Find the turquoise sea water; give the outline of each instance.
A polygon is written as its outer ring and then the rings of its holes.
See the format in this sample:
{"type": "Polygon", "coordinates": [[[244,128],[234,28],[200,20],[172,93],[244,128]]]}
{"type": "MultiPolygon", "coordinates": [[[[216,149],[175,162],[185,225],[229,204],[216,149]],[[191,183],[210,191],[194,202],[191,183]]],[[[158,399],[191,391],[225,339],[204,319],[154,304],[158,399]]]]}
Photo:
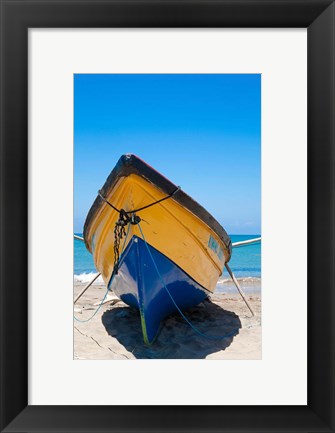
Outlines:
{"type": "MultiPolygon", "coordinates": [[[[233,252],[232,257],[229,263],[230,267],[237,278],[246,291],[260,291],[261,281],[261,242],[255,244],[233,248],[233,252]]],[[[82,241],[74,239],[74,273],[76,282],[86,283],[92,279],[93,275],[97,273],[93,261],[92,256],[87,250],[84,243],[82,241]]],[[[225,269],[217,285],[217,291],[230,291],[235,290],[233,286],[230,277],[225,269]]],[[[230,235],[232,243],[260,237],[259,233],[254,235],[230,235]]],[[[82,236],[82,233],[76,233],[77,235],[82,236]]],[[[100,282],[98,278],[97,283],[100,282]]]]}

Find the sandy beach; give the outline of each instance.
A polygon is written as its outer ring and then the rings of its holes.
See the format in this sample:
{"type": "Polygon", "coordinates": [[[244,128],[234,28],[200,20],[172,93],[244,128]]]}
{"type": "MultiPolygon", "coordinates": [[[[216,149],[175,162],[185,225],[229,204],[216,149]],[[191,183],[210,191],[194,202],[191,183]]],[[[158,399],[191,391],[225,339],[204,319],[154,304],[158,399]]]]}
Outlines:
{"type": "MultiPolygon", "coordinates": [[[[80,360],[89,359],[101,360],[110,359],[227,359],[235,360],[240,359],[261,359],[261,294],[247,294],[247,298],[256,314],[254,318],[238,293],[221,293],[213,294],[210,301],[206,301],[186,312],[186,316],[195,327],[202,333],[211,337],[205,338],[197,334],[185,321],[179,314],[171,315],[165,322],[158,337],[152,346],[147,346],[143,343],[139,312],[129,307],[121,301],[115,303],[116,297],[110,292],[106,302],[92,319],[87,322],[80,322],[74,319],[74,359],[80,360]]],[[[101,285],[95,285],[90,287],[75,305],[75,316],[80,320],[85,320],[91,317],[105,294],[105,287],[101,285]]],[[[83,284],[74,284],[74,297],[84,288],[83,284]]]]}

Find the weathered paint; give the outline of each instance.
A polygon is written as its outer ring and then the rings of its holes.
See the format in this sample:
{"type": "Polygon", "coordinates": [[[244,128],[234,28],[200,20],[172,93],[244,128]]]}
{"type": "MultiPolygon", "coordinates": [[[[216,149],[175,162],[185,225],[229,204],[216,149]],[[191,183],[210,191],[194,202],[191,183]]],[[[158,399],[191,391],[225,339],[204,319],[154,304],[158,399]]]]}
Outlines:
{"type": "MultiPolygon", "coordinates": [[[[218,279],[222,272],[228,253],[220,239],[213,230],[200,219],[171,198],[137,213],[142,220],[141,225],[146,241],[154,248],[173,262],[202,287],[210,291],[214,290],[218,279]],[[214,251],[209,245],[210,236],[218,246],[214,251]]],[[[87,244],[91,244],[93,235],[95,245],[93,256],[96,267],[107,284],[113,271],[114,257],[113,247],[114,243],[114,226],[119,214],[104,202],[90,224],[86,237],[87,244]]],[[[154,185],[150,183],[140,176],[133,174],[126,177],[120,178],[108,195],[107,200],[117,208],[129,211],[145,206],[164,197],[164,193],[154,185]]],[[[130,231],[125,247],[133,236],[141,237],[138,227],[134,225],[130,227],[130,231]]]]}

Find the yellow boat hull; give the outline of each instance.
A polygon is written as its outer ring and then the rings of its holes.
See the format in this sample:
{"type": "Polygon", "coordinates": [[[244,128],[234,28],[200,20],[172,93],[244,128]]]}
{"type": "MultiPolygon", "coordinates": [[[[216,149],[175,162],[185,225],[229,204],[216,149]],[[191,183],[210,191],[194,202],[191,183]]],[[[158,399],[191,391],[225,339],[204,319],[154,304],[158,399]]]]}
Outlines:
{"type": "MultiPolygon", "coordinates": [[[[169,278],[177,278],[179,282],[172,290],[184,290],[191,296],[192,291],[182,285],[180,280],[191,281],[191,285],[209,294],[213,292],[226,262],[230,260],[231,250],[230,239],[219,224],[205,210],[182,191],[177,192],[169,198],[165,199],[177,187],[136,157],[129,155],[121,157],[115,172],[111,174],[87,217],[84,230],[84,237],[87,247],[93,255],[95,266],[101,273],[107,286],[111,283],[115,262],[114,246],[115,240],[114,228],[120,217],[119,211],[123,209],[130,218],[134,210],[140,220],[140,224],[129,224],[127,228],[127,238],[122,240],[119,248],[126,252],[130,243],[142,254],[147,254],[145,245],[140,248],[132,241],[143,240],[153,251],[146,257],[148,262],[138,260],[143,269],[138,269],[139,275],[150,268],[152,254],[156,254],[163,267],[168,262],[169,278]],[[174,265],[176,272],[170,272],[174,265]]],[[[145,283],[149,286],[165,285],[161,278],[154,275],[145,283]]],[[[136,262],[136,254],[132,251],[125,262],[128,270],[132,267],[131,260],[136,262]]],[[[127,284],[131,285],[137,271],[128,272],[127,282],[122,285],[124,291],[127,284]]],[[[149,272],[157,274],[157,267],[149,272]]],[[[202,299],[197,295],[196,300],[202,299]]]]}

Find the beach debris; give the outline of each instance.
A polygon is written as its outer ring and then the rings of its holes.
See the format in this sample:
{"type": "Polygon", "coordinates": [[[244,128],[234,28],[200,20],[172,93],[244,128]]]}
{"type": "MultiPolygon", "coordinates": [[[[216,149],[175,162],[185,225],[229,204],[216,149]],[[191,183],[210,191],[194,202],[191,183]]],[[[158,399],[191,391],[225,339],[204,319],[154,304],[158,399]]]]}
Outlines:
{"type": "MultiPolygon", "coordinates": [[[[110,295],[108,294],[102,304],[104,304],[108,302],[111,302],[112,304],[113,305],[118,302],[120,301],[120,299],[114,295],[110,295]]],[[[101,302],[99,301],[93,304],[95,306],[100,305],[101,302]]]]}

